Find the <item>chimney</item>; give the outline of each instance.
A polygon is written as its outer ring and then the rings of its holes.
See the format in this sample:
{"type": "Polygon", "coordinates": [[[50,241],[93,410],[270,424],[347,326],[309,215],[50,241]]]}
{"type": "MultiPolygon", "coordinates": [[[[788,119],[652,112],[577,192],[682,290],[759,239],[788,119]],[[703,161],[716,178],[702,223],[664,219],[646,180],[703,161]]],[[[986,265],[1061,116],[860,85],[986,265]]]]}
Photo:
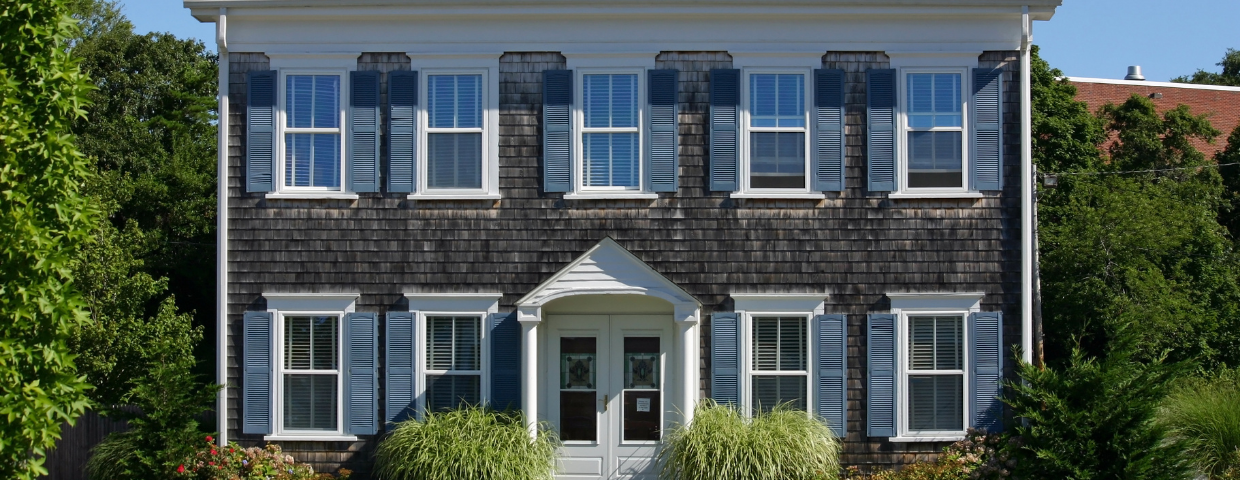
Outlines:
{"type": "Polygon", "coordinates": [[[1142,81],[1147,79],[1142,75],[1141,66],[1129,66],[1127,76],[1126,74],[1125,80],[1142,81]]]}

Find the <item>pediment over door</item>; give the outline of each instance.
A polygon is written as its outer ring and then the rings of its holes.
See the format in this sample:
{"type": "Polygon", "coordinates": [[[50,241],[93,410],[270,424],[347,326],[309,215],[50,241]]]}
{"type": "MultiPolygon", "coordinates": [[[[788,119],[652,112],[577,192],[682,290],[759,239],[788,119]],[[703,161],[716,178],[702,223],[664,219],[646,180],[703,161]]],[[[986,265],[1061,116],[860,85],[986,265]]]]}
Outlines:
{"type": "Polygon", "coordinates": [[[700,304],[694,297],[645,263],[608,236],[538,286],[517,302],[518,308],[523,311],[533,311],[553,300],[573,295],[637,294],[658,297],[675,305],[676,321],[696,321],[700,304]]]}

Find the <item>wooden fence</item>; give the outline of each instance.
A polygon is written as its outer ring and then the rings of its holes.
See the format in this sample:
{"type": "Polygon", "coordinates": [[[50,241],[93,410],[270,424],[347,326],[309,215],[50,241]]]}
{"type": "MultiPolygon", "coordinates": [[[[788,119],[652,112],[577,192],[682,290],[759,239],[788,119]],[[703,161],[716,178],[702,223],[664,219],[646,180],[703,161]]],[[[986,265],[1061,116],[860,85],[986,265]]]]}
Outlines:
{"type": "MultiPolygon", "coordinates": [[[[49,452],[45,462],[49,475],[40,478],[46,480],[88,480],[84,470],[92,448],[99,443],[109,434],[128,430],[128,423],[111,420],[93,411],[89,411],[77,419],[75,426],[63,425],[62,430],[62,437],[55,448],[49,452]]],[[[207,429],[215,429],[215,413],[208,411],[198,417],[201,426],[207,429]]]]}

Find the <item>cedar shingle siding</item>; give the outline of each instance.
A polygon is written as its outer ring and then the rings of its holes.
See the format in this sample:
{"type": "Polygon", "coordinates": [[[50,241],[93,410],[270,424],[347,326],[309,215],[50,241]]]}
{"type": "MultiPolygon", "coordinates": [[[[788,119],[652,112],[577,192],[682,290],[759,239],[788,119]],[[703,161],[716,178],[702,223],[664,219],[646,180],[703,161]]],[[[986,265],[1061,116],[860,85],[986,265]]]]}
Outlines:
{"type": "MultiPolygon", "coordinates": [[[[889,66],[886,55],[869,51],[825,54],[822,66],[846,70],[846,191],[823,200],[737,200],[705,189],[710,69],[731,68],[731,58],[726,52],[665,52],[658,55],[655,67],[680,70],[680,190],[653,200],[569,200],[542,192],[540,139],[542,70],[566,68],[564,57],[554,52],[507,53],[500,59],[500,201],[408,201],[404,194],[362,193],[359,200],[270,200],[243,191],[245,72],[269,68],[263,54],[230,53],[229,184],[229,437],[245,443],[261,442],[261,437],[239,434],[240,321],[244,310],[266,308],[260,292],[361,292],[357,310],[381,312],[406,308],[403,292],[504,292],[500,310],[511,310],[515,301],[607,235],[703,302],[701,394],[709,394],[709,313],[733,310],[729,293],[787,293],[828,292],[826,312],[848,314],[848,432],[843,462],[852,465],[900,464],[933,456],[944,444],[871,442],[865,437],[866,312],[887,312],[886,292],[985,291],[982,310],[1003,311],[1007,344],[1019,344],[1020,219],[1018,52],[988,52],[981,55],[980,67],[1005,67],[1004,191],[969,200],[891,200],[865,191],[865,70],[889,66]]],[[[283,448],[325,472],[342,465],[365,472],[374,438],[352,443],[287,442],[283,448]]],[[[385,71],[410,69],[404,54],[366,53],[359,58],[358,69],[385,71]]],[[[1005,365],[1014,365],[1009,348],[1005,365]]]]}

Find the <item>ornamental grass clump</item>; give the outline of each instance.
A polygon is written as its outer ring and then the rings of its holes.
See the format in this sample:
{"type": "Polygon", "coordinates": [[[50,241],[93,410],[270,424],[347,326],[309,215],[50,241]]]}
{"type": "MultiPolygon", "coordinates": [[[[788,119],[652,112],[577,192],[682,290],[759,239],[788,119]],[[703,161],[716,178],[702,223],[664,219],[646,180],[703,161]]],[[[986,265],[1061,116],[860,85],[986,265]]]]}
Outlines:
{"type": "Polygon", "coordinates": [[[535,438],[531,438],[523,417],[519,412],[498,412],[480,407],[464,407],[459,409],[425,414],[423,419],[401,421],[388,436],[381,441],[376,451],[375,474],[379,480],[447,480],[470,479],[501,480],[551,480],[554,472],[558,440],[553,432],[540,428],[535,438]]]}
{"type": "Polygon", "coordinates": [[[819,480],[839,478],[839,460],[840,444],[826,424],[820,419],[783,405],[769,412],[758,413],[752,418],[748,418],[732,406],[722,406],[708,400],[699,405],[689,426],[678,425],[669,430],[659,457],[662,478],[666,480],[819,480]]]}
{"type": "Polygon", "coordinates": [[[1159,422],[1167,428],[1169,438],[1184,459],[1195,467],[1200,474],[1212,479],[1225,479],[1240,478],[1240,370],[1231,370],[1209,378],[1186,380],[1164,402],[1159,414],[1159,422]]]}

